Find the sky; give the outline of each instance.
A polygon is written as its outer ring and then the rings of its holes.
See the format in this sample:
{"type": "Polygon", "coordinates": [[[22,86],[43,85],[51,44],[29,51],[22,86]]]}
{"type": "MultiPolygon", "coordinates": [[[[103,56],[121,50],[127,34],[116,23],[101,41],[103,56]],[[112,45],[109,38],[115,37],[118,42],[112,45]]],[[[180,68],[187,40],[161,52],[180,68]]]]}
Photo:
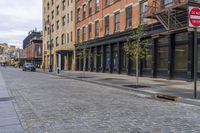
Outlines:
{"type": "Polygon", "coordinates": [[[23,39],[28,35],[28,32],[36,28],[40,31],[41,31],[42,27],[42,0],[0,0],[0,43],[7,43],[10,45],[15,45],[19,48],[22,48],[23,39]]]}

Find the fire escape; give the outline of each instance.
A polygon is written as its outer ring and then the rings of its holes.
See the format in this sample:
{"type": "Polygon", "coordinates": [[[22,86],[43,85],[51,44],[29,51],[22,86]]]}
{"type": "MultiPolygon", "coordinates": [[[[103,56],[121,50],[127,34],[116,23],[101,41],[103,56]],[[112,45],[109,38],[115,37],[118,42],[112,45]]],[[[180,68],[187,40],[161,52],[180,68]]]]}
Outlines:
{"type": "Polygon", "coordinates": [[[156,21],[160,22],[165,29],[165,32],[161,33],[163,34],[167,34],[178,31],[186,29],[188,24],[187,21],[187,6],[188,0],[173,0],[169,2],[165,2],[165,0],[153,0],[148,4],[147,9],[147,18],[156,20],[156,21]]]}

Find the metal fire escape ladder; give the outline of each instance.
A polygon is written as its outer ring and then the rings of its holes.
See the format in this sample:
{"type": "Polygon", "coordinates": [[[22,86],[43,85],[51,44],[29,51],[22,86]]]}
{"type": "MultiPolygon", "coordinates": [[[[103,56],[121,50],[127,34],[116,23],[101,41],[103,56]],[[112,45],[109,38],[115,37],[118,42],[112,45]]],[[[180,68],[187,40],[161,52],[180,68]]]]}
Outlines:
{"type": "Polygon", "coordinates": [[[167,31],[169,31],[173,29],[177,29],[183,27],[182,21],[181,23],[177,18],[177,11],[169,8],[170,9],[166,9],[165,11],[158,13],[155,15],[156,17],[163,26],[164,26],[167,31]]]}
{"type": "Polygon", "coordinates": [[[185,20],[179,18],[183,17],[184,14],[185,16],[185,10],[178,8],[179,6],[180,8],[183,3],[183,0],[174,0],[172,4],[172,6],[168,7],[164,7],[164,6],[161,1],[155,0],[153,0],[152,5],[150,3],[149,7],[148,5],[149,11],[148,10],[149,15],[148,19],[149,18],[157,19],[163,26],[166,30],[166,31],[171,32],[169,31],[177,30],[184,27],[186,23],[185,24],[185,20]]]}

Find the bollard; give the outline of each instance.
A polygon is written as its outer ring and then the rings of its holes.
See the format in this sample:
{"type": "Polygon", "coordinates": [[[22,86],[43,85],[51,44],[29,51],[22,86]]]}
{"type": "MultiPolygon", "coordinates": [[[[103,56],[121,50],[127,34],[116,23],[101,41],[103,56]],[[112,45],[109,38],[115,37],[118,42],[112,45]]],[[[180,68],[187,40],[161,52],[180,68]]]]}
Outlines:
{"type": "Polygon", "coordinates": [[[57,70],[57,74],[61,73],[60,72],[59,67],[57,70]]]}

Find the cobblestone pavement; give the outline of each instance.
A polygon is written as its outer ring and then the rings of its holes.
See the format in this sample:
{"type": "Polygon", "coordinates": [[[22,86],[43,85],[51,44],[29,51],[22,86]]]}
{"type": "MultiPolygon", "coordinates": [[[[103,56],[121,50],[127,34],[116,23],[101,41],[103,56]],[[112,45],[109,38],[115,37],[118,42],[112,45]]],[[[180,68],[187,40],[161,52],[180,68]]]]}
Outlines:
{"type": "Polygon", "coordinates": [[[15,105],[17,109],[17,112],[21,120],[22,125],[26,132],[35,133],[149,133],[147,132],[157,133],[184,132],[189,133],[193,132],[200,133],[200,107],[172,102],[160,101],[149,98],[140,98],[135,96],[129,92],[109,87],[102,86],[79,81],[70,79],[66,79],[50,75],[40,73],[24,72],[18,69],[7,68],[5,69],[0,69],[6,82],[6,86],[8,87],[11,93],[15,98],[15,105]]]}

